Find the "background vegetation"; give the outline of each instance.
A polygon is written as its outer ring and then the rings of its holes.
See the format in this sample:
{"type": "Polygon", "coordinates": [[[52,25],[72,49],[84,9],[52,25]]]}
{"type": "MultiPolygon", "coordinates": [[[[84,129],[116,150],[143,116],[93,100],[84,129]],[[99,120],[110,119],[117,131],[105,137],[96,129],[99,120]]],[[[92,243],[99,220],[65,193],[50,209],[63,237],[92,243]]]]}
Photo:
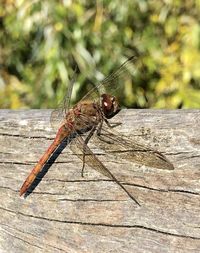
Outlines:
{"type": "Polygon", "coordinates": [[[128,107],[145,108],[200,108],[200,0],[189,0],[185,1],[177,0],[106,0],[102,1],[84,0],[41,1],[37,0],[5,0],[0,2],[0,108],[55,108],[58,102],[62,98],[76,65],[79,71],[73,96],[74,102],[81,98],[87,87],[89,80],[95,83],[113,70],[131,55],[137,55],[140,62],[132,82],[125,82],[122,104],[128,107]]]}

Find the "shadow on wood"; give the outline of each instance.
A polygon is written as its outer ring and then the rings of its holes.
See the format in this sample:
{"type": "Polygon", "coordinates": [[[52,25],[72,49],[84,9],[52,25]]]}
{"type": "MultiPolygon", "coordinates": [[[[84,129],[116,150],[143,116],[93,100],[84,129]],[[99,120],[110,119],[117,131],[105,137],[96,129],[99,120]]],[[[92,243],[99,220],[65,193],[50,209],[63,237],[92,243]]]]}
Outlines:
{"type": "Polygon", "coordinates": [[[56,160],[57,158],[68,144],[69,144],[69,140],[67,139],[63,141],[52,155],[47,162],[43,167],[41,172],[37,175],[35,179],[24,195],[24,198],[27,198],[34,190],[37,186],[42,180],[46,173],[47,173],[49,169],[56,160]]]}

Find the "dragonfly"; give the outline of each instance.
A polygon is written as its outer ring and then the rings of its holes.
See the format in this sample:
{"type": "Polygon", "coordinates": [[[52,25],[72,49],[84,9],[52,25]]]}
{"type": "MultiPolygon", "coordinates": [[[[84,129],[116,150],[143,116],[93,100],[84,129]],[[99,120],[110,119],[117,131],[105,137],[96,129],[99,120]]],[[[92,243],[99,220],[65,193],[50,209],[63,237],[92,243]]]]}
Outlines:
{"type": "Polygon", "coordinates": [[[74,83],[74,77],[70,84],[66,95],[60,107],[52,111],[51,116],[51,124],[53,127],[58,129],[54,140],[32,170],[24,182],[20,190],[20,196],[28,192],[30,187],[36,179],[38,175],[53,154],[65,139],[70,140],[69,145],[74,154],[75,154],[82,160],[83,164],[81,174],[83,177],[85,165],[88,165],[100,173],[113,181],[138,205],[141,205],[136,199],[107,167],[102,163],[89,146],[89,141],[92,139],[97,140],[98,145],[108,153],[117,153],[117,156],[124,158],[129,161],[158,169],[173,170],[174,168],[173,164],[167,159],[167,157],[158,151],[134,141],[133,142],[121,136],[118,132],[113,129],[117,124],[111,124],[109,120],[119,113],[121,109],[117,96],[115,94],[117,90],[119,95],[119,89],[123,87],[124,78],[134,70],[135,57],[131,56],[119,67],[112,73],[92,88],[77,104],[70,108],[71,97],[74,83]]]}

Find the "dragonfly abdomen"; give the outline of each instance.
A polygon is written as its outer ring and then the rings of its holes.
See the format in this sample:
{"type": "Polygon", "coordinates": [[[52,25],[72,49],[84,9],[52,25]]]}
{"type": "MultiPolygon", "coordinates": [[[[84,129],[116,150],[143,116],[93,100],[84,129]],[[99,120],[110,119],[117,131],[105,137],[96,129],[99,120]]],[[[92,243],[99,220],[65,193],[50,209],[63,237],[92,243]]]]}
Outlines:
{"type": "Polygon", "coordinates": [[[66,128],[65,125],[62,125],[58,131],[56,137],[53,142],[49,147],[44,154],[40,159],[24,182],[20,190],[20,196],[24,194],[26,192],[33,182],[46,163],[54,152],[64,139],[70,135],[71,134],[71,130],[66,128]]]}

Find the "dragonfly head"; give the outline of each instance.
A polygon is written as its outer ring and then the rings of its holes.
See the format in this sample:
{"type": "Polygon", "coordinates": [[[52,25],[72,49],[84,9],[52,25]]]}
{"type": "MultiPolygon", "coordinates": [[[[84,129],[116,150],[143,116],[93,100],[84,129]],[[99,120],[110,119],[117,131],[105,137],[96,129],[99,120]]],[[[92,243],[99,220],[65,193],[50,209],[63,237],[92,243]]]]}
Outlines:
{"type": "Polygon", "coordinates": [[[109,119],[116,115],[120,110],[120,108],[117,98],[114,96],[112,96],[108,94],[102,94],[101,97],[101,106],[104,114],[107,119],[109,119]]]}

